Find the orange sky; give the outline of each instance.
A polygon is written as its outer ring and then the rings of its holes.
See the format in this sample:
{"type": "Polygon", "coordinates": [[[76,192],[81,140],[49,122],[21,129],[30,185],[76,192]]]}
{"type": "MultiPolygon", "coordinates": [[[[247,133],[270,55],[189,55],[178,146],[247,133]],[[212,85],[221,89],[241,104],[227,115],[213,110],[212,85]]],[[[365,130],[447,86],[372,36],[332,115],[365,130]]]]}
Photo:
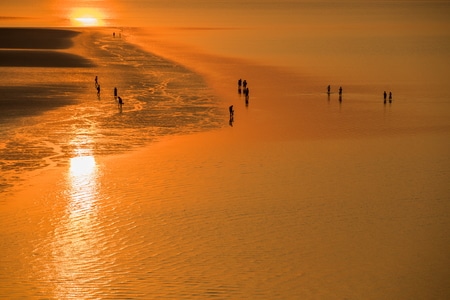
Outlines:
{"type": "Polygon", "coordinates": [[[18,0],[16,1],[10,1],[0,4],[1,11],[0,16],[0,26],[83,26],[87,25],[100,26],[106,26],[115,25],[115,11],[120,11],[121,7],[118,1],[112,0],[89,1],[83,0],[78,1],[74,0],[66,0],[62,1],[54,0],[32,1],[28,0],[18,0]]]}
{"type": "MultiPolygon", "coordinates": [[[[13,0],[0,3],[0,26],[73,26],[90,25],[113,26],[138,26],[142,25],[151,26],[234,26],[239,27],[257,24],[310,24],[315,23],[328,29],[341,28],[343,23],[350,27],[360,23],[360,28],[367,29],[366,24],[393,22],[403,23],[407,21],[406,25],[420,24],[414,28],[421,28],[425,21],[440,24],[447,24],[443,31],[449,29],[448,22],[449,5],[447,1],[415,1],[411,0],[397,1],[367,1],[349,0],[345,1],[329,0],[316,1],[306,0],[248,0],[244,1],[236,0],[220,1],[186,0],[129,0],[125,1],[113,0],[13,0]],[[327,26],[327,22],[333,26],[327,26]]],[[[438,25],[433,29],[438,30],[442,25],[438,25]]]]}

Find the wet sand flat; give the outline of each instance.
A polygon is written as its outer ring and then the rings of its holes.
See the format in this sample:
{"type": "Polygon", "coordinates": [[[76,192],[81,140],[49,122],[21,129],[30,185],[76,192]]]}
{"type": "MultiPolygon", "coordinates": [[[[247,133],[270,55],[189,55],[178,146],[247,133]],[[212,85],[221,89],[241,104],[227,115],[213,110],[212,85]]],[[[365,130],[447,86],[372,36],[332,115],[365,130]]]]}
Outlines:
{"type": "Polygon", "coordinates": [[[73,44],[72,38],[78,35],[80,31],[71,30],[42,28],[0,28],[0,34],[2,38],[0,40],[0,48],[11,49],[65,49],[70,48],[73,44]]]}
{"type": "Polygon", "coordinates": [[[31,51],[27,50],[0,50],[0,66],[3,67],[92,67],[93,65],[89,60],[80,56],[74,54],[49,51],[39,51],[35,50],[31,51]]]}
{"type": "Polygon", "coordinates": [[[7,271],[0,276],[0,295],[34,298],[153,298],[200,299],[210,298],[273,299],[404,299],[445,298],[449,293],[446,281],[449,276],[448,176],[450,171],[448,108],[445,103],[423,115],[424,104],[405,99],[386,106],[375,96],[348,91],[341,102],[336,94],[326,95],[322,79],[312,78],[243,60],[228,59],[163,43],[168,57],[202,74],[223,107],[222,126],[206,132],[165,136],[139,149],[118,155],[100,155],[83,152],[68,158],[67,164],[46,169],[4,194],[0,222],[2,240],[0,266],[7,271]],[[250,92],[249,104],[236,90],[239,77],[249,80],[250,92]],[[235,106],[233,123],[226,115],[229,105],[235,106]]]}

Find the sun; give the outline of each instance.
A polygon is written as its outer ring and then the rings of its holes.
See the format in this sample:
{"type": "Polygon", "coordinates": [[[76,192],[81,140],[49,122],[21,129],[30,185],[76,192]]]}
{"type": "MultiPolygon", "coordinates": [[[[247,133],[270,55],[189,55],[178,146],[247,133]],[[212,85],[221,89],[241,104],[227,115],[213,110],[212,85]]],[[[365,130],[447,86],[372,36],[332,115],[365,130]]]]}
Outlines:
{"type": "Polygon", "coordinates": [[[94,17],[86,16],[82,16],[84,17],[79,17],[74,19],[74,21],[78,23],[83,26],[97,26],[98,24],[98,19],[94,17]]]}
{"type": "Polygon", "coordinates": [[[102,11],[98,9],[92,8],[74,8],[71,13],[70,18],[72,25],[78,27],[82,26],[86,27],[91,26],[100,26],[104,25],[103,19],[104,19],[102,11]]]}

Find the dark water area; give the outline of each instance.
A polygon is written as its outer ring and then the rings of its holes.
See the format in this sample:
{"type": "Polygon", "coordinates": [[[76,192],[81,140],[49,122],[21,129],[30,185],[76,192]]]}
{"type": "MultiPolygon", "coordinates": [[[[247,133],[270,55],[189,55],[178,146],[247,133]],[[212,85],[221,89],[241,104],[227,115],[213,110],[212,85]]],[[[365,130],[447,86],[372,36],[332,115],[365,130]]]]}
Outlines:
{"type": "Polygon", "coordinates": [[[106,30],[102,32],[87,32],[78,38],[79,47],[75,48],[76,54],[48,51],[45,58],[40,57],[33,50],[31,60],[47,67],[37,67],[28,60],[15,59],[11,61],[16,67],[4,67],[0,69],[0,98],[3,114],[0,120],[0,190],[20,178],[23,172],[34,170],[53,165],[66,164],[69,158],[82,154],[102,155],[115,154],[141,146],[162,136],[200,131],[220,127],[223,123],[223,114],[217,106],[217,102],[200,76],[177,64],[146,52],[128,43],[123,39],[113,38],[106,30]],[[76,62],[72,66],[66,57],[77,57],[89,65],[84,65],[76,62]],[[120,107],[114,93],[114,88],[118,88],[118,95],[123,99],[124,105],[120,107]],[[96,75],[101,89],[98,95],[94,79],[96,75]]]}
{"type": "Polygon", "coordinates": [[[38,28],[40,29],[32,28],[0,28],[0,33],[1,37],[0,42],[0,49],[67,49],[73,45],[72,39],[80,33],[78,31],[70,30],[56,29],[38,28]]]}
{"type": "Polygon", "coordinates": [[[53,67],[58,68],[93,67],[92,63],[88,60],[78,55],[67,53],[44,51],[36,51],[22,50],[18,51],[14,50],[2,50],[0,53],[0,67],[53,67]]]}
{"type": "Polygon", "coordinates": [[[3,113],[0,123],[6,124],[9,123],[13,123],[15,119],[29,116],[38,115],[48,110],[52,110],[65,105],[75,104],[75,99],[69,98],[64,99],[62,90],[69,91],[72,87],[68,85],[61,87],[57,87],[50,85],[37,85],[35,86],[7,86],[0,87],[0,93],[2,97],[0,101],[3,113]],[[49,93],[53,95],[58,94],[58,90],[60,92],[58,97],[60,101],[52,101],[52,99],[48,97],[49,93]]]}

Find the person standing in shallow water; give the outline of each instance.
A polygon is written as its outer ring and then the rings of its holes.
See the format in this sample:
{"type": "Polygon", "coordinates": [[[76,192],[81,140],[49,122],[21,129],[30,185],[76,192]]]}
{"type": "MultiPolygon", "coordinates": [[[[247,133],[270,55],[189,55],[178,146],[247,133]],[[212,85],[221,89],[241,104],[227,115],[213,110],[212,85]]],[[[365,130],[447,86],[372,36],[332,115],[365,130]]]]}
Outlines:
{"type": "Polygon", "coordinates": [[[389,103],[392,103],[392,92],[390,92],[389,95],[389,103]]]}
{"type": "Polygon", "coordinates": [[[383,95],[384,97],[384,103],[386,103],[387,95],[386,91],[385,90],[383,95]]]}
{"type": "Polygon", "coordinates": [[[114,97],[116,100],[117,96],[117,89],[115,86],[114,91],[114,97]]]}

